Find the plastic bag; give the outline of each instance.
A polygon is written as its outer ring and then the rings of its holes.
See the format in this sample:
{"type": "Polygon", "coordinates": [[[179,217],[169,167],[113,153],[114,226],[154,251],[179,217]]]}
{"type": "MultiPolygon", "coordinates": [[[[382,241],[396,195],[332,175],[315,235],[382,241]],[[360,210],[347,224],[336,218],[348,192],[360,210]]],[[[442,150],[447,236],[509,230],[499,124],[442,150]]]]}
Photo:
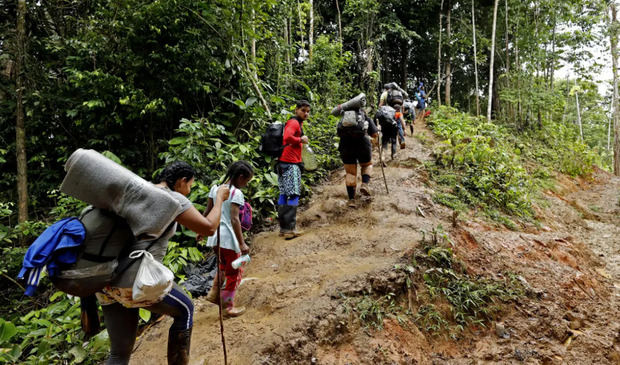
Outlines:
{"type": "Polygon", "coordinates": [[[144,250],[137,250],[130,253],[129,258],[136,259],[142,256],[142,260],[133,284],[132,297],[133,301],[150,301],[160,299],[171,291],[174,278],[174,274],[166,267],[161,263],[157,261],[153,258],[152,254],[144,250]]]}

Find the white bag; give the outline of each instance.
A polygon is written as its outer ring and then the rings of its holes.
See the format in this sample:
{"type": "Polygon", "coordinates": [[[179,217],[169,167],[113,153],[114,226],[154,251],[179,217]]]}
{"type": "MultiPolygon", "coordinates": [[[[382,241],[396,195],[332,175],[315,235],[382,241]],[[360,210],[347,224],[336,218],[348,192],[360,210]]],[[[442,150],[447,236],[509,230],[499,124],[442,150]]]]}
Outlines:
{"type": "Polygon", "coordinates": [[[152,301],[160,299],[171,291],[174,279],[174,274],[166,267],[161,263],[157,261],[153,258],[152,254],[144,250],[137,250],[130,253],[129,258],[136,259],[143,255],[142,260],[133,284],[132,297],[133,301],[152,301]]]}

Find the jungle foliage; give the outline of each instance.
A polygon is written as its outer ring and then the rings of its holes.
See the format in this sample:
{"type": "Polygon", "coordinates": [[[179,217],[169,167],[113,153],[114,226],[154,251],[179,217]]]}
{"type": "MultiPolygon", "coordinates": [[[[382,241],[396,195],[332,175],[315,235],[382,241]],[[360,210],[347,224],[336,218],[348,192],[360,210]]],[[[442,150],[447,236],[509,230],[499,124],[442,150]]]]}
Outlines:
{"type": "MultiPolygon", "coordinates": [[[[310,2],[289,0],[143,1],[78,0],[25,1],[25,33],[17,34],[18,0],[0,0],[0,250],[3,256],[0,287],[0,358],[10,362],[54,362],[97,363],[102,357],[103,334],[87,341],[79,334],[76,301],[53,291],[45,280],[36,300],[24,300],[15,278],[26,248],[49,223],[78,213],[85,205],[56,191],[64,175],[63,164],[74,149],[92,147],[151,181],[166,162],[182,159],[194,165],[200,173],[190,198],[202,209],[211,185],[220,181],[228,164],[241,158],[251,162],[256,173],[245,194],[254,206],[257,228],[273,217],[277,185],[272,160],[258,153],[259,137],[267,123],[289,119],[295,99],[309,99],[313,114],[304,129],[321,164],[319,170],[304,175],[305,191],[341,164],[337,154],[336,119],[327,113],[332,107],[363,91],[373,107],[384,82],[396,81],[411,93],[420,80],[425,84],[434,106],[442,102],[474,114],[476,96],[482,97],[488,76],[482,76],[477,90],[474,81],[473,33],[477,35],[477,62],[481,75],[489,75],[492,1],[398,0],[313,0],[314,27],[309,24],[310,2]],[[18,145],[16,117],[20,91],[23,98],[29,220],[18,223],[18,145]],[[437,81],[453,86],[437,96],[437,81]],[[471,26],[469,10],[473,4],[476,27],[471,26]],[[25,56],[19,57],[20,36],[25,46],[25,56]],[[437,46],[442,36],[443,47],[439,55],[437,46]]],[[[445,187],[435,199],[460,210],[473,205],[509,223],[509,216],[531,219],[531,188],[548,180],[554,168],[572,176],[587,173],[593,164],[611,166],[609,92],[599,92],[594,76],[600,72],[602,63],[591,52],[597,47],[606,48],[606,40],[618,27],[606,27],[606,1],[551,0],[528,2],[509,0],[501,10],[497,38],[505,40],[505,47],[497,47],[493,104],[494,124],[448,109],[435,110],[431,126],[446,142],[431,170],[434,178],[445,187]],[[564,64],[570,66],[569,78],[561,81],[555,72],[564,64]],[[538,167],[532,171],[528,161],[535,161],[538,167]]],[[[187,262],[201,260],[202,250],[191,231],[180,230],[172,240],[166,262],[182,280],[182,268],[187,262]]],[[[373,318],[382,315],[370,300],[359,307],[373,318]]],[[[418,313],[433,324],[432,305],[418,313]]],[[[382,299],[393,307],[393,296],[382,299]]]]}

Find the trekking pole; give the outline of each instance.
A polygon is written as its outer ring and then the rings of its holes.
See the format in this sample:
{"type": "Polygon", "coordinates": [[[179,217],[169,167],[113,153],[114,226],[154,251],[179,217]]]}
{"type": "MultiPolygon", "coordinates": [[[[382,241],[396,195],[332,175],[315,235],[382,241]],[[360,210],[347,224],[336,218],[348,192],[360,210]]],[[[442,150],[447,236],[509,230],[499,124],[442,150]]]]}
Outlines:
{"type": "Polygon", "coordinates": [[[385,176],[383,163],[382,156],[382,133],[379,133],[379,156],[381,169],[387,194],[389,194],[389,191],[386,178],[385,176]]]}
{"type": "Polygon", "coordinates": [[[219,298],[218,302],[219,312],[219,317],[221,336],[221,340],[223,348],[224,360],[224,365],[227,365],[227,353],[224,334],[224,329],[222,313],[222,298],[221,294],[222,278],[222,273],[220,270],[221,255],[220,248],[220,228],[218,225],[217,232],[217,270],[218,284],[217,282],[218,288],[219,298]]]}

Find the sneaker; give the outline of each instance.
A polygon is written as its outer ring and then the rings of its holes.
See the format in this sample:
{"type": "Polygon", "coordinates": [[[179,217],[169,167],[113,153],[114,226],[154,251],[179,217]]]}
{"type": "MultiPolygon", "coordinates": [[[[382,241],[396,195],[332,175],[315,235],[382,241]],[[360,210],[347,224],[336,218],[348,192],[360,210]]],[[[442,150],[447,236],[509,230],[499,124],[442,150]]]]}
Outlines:
{"type": "Polygon", "coordinates": [[[289,231],[289,232],[284,234],[285,241],[286,240],[291,240],[298,237],[303,235],[306,232],[298,230],[293,230],[295,231],[289,231]]]}
{"type": "Polygon", "coordinates": [[[228,309],[224,309],[222,313],[223,317],[228,318],[237,317],[245,313],[246,309],[245,307],[235,307],[228,309]]]}
{"type": "Polygon", "coordinates": [[[362,183],[361,187],[360,188],[360,192],[362,195],[369,196],[371,195],[370,189],[368,185],[368,183],[362,183]]]}
{"type": "Polygon", "coordinates": [[[350,208],[357,208],[357,205],[354,199],[349,199],[347,205],[350,208]]]}

